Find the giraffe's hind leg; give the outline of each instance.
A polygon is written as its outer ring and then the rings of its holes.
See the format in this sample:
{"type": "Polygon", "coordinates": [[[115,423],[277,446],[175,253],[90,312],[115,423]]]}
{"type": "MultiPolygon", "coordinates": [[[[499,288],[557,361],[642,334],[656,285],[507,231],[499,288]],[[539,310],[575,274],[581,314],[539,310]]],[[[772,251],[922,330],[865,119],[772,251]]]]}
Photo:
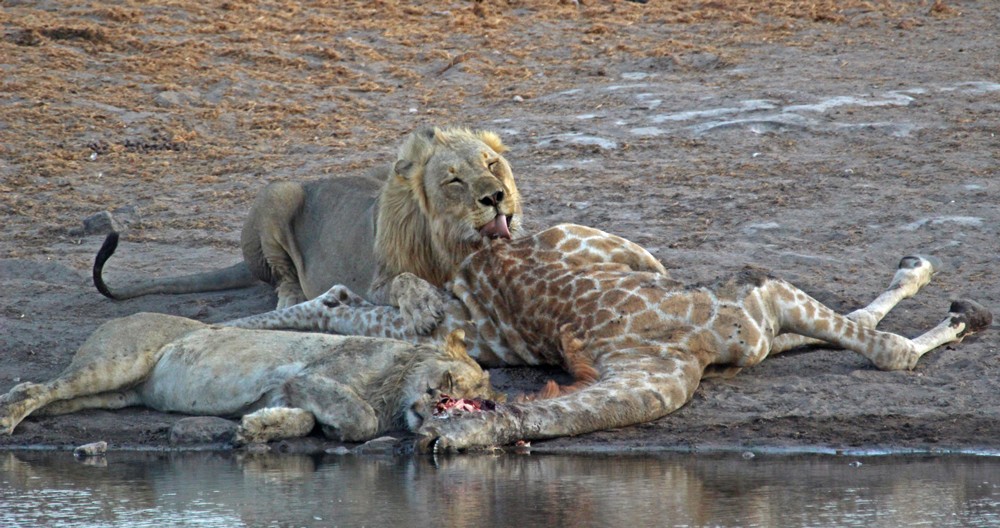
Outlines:
{"type": "MultiPolygon", "coordinates": [[[[902,258],[888,288],[866,307],[854,311],[845,316],[868,328],[875,328],[878,324],[899,302],[914,295],[924,286],[930,282],[931,278],[941,267],[940,261],[932,256],[911,255],[902,258]]],[[[770,354],[773,355],[803,346],[824,345],[823,341],[798,334],[782,334],[773,340],[770,354]]]]}
{"type": "Polygon", "coordinates": [[[792,285],[780,280],[771,280],[762,286],[764,296],[771,300],[779,331],[805,335],[862,354],[882,370],[912,369],[923,354],[944,344],[960,341],[966,335],[983,330],[992,323],[992,314],[984,307],[973,301],[955,301],[947,317],[933,329],[912,340],[899,335],[875,330],[836,313],[792,285]]]}

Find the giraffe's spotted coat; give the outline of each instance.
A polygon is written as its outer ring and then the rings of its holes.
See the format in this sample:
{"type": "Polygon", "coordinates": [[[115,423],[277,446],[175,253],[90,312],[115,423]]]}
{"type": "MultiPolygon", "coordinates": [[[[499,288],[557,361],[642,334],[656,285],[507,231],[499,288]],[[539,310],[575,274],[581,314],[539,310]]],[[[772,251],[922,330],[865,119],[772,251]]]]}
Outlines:
{"type": "Polygon", "coordinates": [[[769,355],[819,341],[861,353],[883,370],[910,369],[925,352],[989,325],[989,312],[975,303],[964,305],[932,330],[913,340],[873,328],[894,305],[926,285],[934,271],[931,262],[919,257],[904,257],[889,288],[867,307],[842,317],[789,283],[752,268],[713,284],[686,286],[669,278],[661,264],[641,247],[622,238],[583,226],[561,225],[516,241],[499,241],[469,256],[446,288],[452,296],[443,321],[430,337],[412,335],[395,308],[370,305],[335,288],[322,298],[281,311],[243,319],[233,324],[261,328],[297,328],[400,338],[440,340],[453,329],[465,330],[470,354],[485,366],[559,364],[575,376],[577,382],[564,388],[552,384],[530,401],[500,405],[495,412],[466,414],[428,422],[421,432],[437,446],[463,447],[504,444],[523,439],[548,438],[634,424],[662,417],[689,401],[707,369],[720,366],[738,369],[755,365],[769,355]]]}

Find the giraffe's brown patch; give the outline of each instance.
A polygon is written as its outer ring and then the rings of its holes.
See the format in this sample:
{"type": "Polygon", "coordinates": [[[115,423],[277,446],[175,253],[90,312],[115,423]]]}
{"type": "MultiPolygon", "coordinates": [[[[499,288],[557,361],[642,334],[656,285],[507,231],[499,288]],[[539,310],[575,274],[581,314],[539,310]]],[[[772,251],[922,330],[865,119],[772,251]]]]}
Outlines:
{"type": "Polygon", "coordinates": [[[676,294],[674,295],[667,295],[660,303],[660,310],[673,316],[680,317],[686,316],[693,306],[689,296],[681,294],[676,294]]]}
{"type": "Polygon", "coordinates": [[[588,247],[592,250],[605,255],[609,255],[616,249],[622,245],[622,240],[617,237],[604,237],[600,238],[593,238],[588,240],[587,243],[588,247]]]}
{"type": "Polygon", "coordinates": [[[823,318],[813,320],[813,328],[819,333],[825,334],[829,332],[831,328],[831,323],[830,319],[823,318]]]}
{"type": "Polygon", "coordinates": [[[646,310],[635,315],[630,318],[629,326],[627,327],[626,331],[639,334],[647,334],[651,331],[663,326],[664,322],[660,316],[653,310],[646,310]]]}
{"type": "Polygon", "coordinates": [[[803,307],[805,320],[810,321],[815,319],[817,313],[816,304],[809,302],[803,304],[803,307]]]}
{"type": "Polygon", "coordinates": [[[558,229],[548,229],[534,236],[536,248],[556,248],[565,237],[564,232],[558,229]]]}
{"type": "MultiPolygon", "coordinates": [[[[715,306],[713,300],[710,295],[703,291],[692,291],[690,295],[690,313],[689,320],[692,325],[699,326],[706,325],[715,314],[715,306]]],[[[684,314],[681,311],[680,315],[684,314]]]]}
{"type": "Polygon", "coordinates": [[[589,292],[596,291],[598,284],[598,282],[588,277],[576,279],[575,283],[576,295],[583,295],[589,292]]]}
{"type": "Polygon", "coordinates": [[[601,298],[602,305],[610,307],[617,306],[627,298],[628,294],[622,290],[617,288],[604,292],[601,298]]]}
{"type": "Polygon", "coordinates": [[[770,291],[772,298],[780,304],[793,304],[795,301],[795,293],[783,284],[774,284],[776,286],[765,291],[770,291]]]}
{"type": "Polygon", "coordinates": [[[558,249],[563,252],[567,253],[571,253],[577,251],[581,246],[581,241],[576,238],[566,238],[559,244],[558,249]]]}
{"type": "Polygon", "coordinates": [[[618,305],[618,309],[624,312],[631,313],[635,313],[648,308],[644,299],[634,294],[629,293],[623,302],[618,305]]]}
{"type": "Polygon", "coordinates": [[[600,327],[619,317],[612,311],[605,308],[601,308],[592,314],[592,321],[593,327],[600,327]]]}
{"type": "Polygon", "coordinates": [[[764,309],[758,296],[748,295],[743,304],[744,311],[749,319],[763,323],[765,318],[764,315],[764,309]]]}
{"type": "Polygon", "coordinates": [[[685,350],[693,352],[709,353],[716,357],[718,351],[716,335],[712,332],[704,329],[694,329],[685,341],[685,350]]]}

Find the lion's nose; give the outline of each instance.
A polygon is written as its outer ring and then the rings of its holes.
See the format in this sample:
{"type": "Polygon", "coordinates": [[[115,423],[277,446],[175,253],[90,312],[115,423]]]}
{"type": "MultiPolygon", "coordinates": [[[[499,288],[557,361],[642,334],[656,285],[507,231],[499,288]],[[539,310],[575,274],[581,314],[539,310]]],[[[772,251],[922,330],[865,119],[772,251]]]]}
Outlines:
{"type": "Polygon", "coordinates": [[[501,189],[491,194],[483,197],[479,199],[480,203],[487,206],[492,206],[494,207],[498,205],[503,201],[504,197],[504,193],[501,189]]]}

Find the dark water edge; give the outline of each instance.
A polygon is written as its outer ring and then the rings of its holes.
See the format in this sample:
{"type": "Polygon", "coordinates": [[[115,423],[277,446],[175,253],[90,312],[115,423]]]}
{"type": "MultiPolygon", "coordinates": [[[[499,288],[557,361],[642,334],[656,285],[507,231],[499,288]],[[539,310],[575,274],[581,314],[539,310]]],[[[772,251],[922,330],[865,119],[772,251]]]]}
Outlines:
{"type": "Polygon", "coordinates": [[[277,455],[236,452],[110,452],[105,457],[77,460],[68,451],[0,451],[0,526],[335,526],[409,525],[420,526],[980,526],[1000,525],[1000,456],[965,455],[785,454],[757,452],[602,455],[532,455],[384,456],[277,455]]]}

